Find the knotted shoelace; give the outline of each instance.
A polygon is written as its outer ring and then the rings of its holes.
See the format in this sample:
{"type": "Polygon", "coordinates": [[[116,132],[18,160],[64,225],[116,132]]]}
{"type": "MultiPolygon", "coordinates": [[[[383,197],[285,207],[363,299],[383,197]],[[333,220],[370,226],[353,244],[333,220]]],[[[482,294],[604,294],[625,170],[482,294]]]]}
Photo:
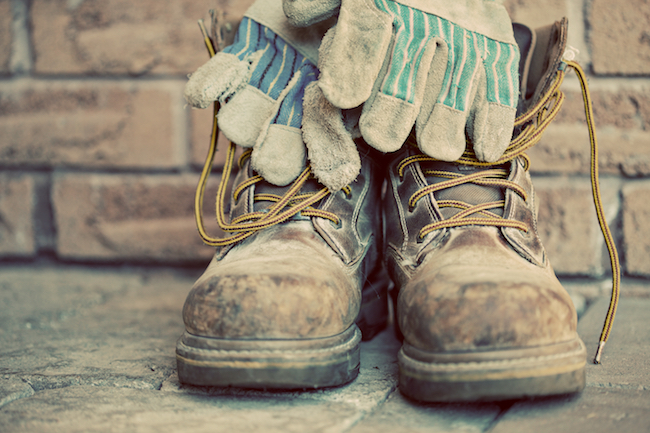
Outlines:
{"type": "MultiPolygon", "coordinates": [[[[479,161],[469,147],[457,163],[486,169],[469,175],[437,170],[425,170],[423,174],[448,180],[425,186],[410,197],[409,206],[413,209],[419,200],[434,192],[468,183],[512,189],[526,201],[527,197],[523,188],[514,182],[507,180],[508,170],[494,167],[519,158],[523,162],[525,171],[530,168],[530,158],[524,153],[539,142],[544,132],[558,114],[566,97],[560,89],[568,69],[573,69],[580,82],[591,146],[590,171],[593,199],[600,227],[609,253],[612,271],[612,290],[609,306],[593,362],[599,365],[604,347],[610,335],[616,312],[620,293],[620,265],[615,244],[605,218],[599,183],[598,147],[593,119],[593,109],[585,73],[577,62],[563,60],[548,90],[538,102],[515,120],[515,127],[520,129],[502,156],[496,162],[488,163],[479,161]]],[[[308,165],[282,196],[271,194],[254,194],[254,201],[264,201],[273,203],[268,209],[253,212],[234,218],[229,224],[225,215],[227,187],[235,158],[236,145],[230,143],[216,199],[216,216],[218,225],[225,232],[234,234],[221,238],[208,236],[202,218],[203,198],[217,148],[218,130],[216,116],[220,105],[215,101],[210,147],[197,188],[195,198],[195,217],[200,236],[208,246],[225,246],[235,244],[260,231],[288,220],[299,213],[305,216],[313,216],[328,219],[337,225],[341,222],[335,213],[320,210],[313,207],[331,193],[325,187],[317,192],[301,193],[303,186],[312,176],[311,169],[308,165]]],[[[489,209],[504,208],[505,200],[472,205],[456,200],[442,200],[438,202],[440,208],[451,207],[461,210],[452,217],[424,226],[418,235],[422,238],[435,230],[470,225],[485,225],[499,227],[510,227],[525,231],[529,228],[522,222],[501,217],[489,209]]],[[[420,154],[405,158],[398,166],[400,177],[410,164],[437,161],[433,158],[420,154]]],[[[232,191],[235,200],[248,188],[265,180],[260,175],[249,178],[232,191]]],[[[211,57],[215,55],[214,45],[201,21],[198,22],[211,57]]],[[[240,159],[239,164],[241,169],[252,151],[247,150],[240,159]]],[[[410,137],[406,144],[415,145],[414,137],[410,137]]],[[[343,191],[350,194],[348,186],[343,191]]]]}

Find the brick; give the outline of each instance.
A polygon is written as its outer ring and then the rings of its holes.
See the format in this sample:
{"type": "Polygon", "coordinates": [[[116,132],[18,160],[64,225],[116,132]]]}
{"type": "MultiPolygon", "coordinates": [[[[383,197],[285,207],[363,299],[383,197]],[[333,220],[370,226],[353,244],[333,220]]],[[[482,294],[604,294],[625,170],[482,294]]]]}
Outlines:
{"type": "MultiPolygon", "coordinates": [[[[640,110],[640,100],[645,102],[644,108],[650,106],[647,102],[650,98],[650,91],[645,88],[642,89],[590,90],[594,114],[595,124],[598,127],[613,126],[617,128],[632,129],[646,129],[649,125],[650,118],[646,115],[643,119],[640,110]]],[[[559,123],[581,123],[586,125],[583,98],[581,92],[563,89],[566,98],[561,110],[554,122],[559,123]]]]}
{"type": "Polygon", "coordinates": [[[33,179],[25,175],[9,173],[0,173],[0,256],[30,256],[36,252],[33,223],[34,203],[34,193],[35,185],[33,179]]]}
{"type": "Polygon", "coordinates": [[[71,166],[149,168],[165,168],[176,167],[185,163],[184,132],[186,128],[182,114],[181,84],[177,82],[138,83],[134,82],[52,81],[37,81],[26,79],[0,83],[0,164],[8,166],[36,166],[40,167],[71,166]]]}
{"type": "Polygon", "coordinates": [[[191,72],[207,60],[207,54],[201,34],[196,23],[201,17],[208,22],[208,10],[215,7],[224,11],[228,27],[232,30],[252,1],[230,0],[200,0],[174,0],[170,1],[144,0],[137,1],[119,0],[33,0],[31,10],[35,59],[35,71],[44,74],[168,74],[183,75],[191,72]]]}
{"type": "MultiPolygon", "coordinates": [[[[551,173],[570,174],[575,173],[588,174],[590,167],[590,146],[588,132],[585,125],[579,124],[553,124],[546,131],[541,142],[527,152],[532,162],[531,171],[535,173],[551,173]]],[[[599,146],[599,166],[601,174],[619,174],[623,173],[629,176],[645,176],[650,175],[650,148],[646,145],[650,139],[650,131],[634,130],[623,130],[610,127],[601,128],[596,129],[599,146]]]]}
{"type": "MultiPolygon", "coordinates": [[[[558,275],[578,275],[601,276],[606,270],[603,265],[604,255],[604,242],[592,199],[590,180],[582,178],[536,178],[534,182],[539,205],[538,224],[539,235],[544,245],[553,268],[558,275]]],[[[601,182],[601,191],[610,228],[618,212],[618,185],[614,182],[601,182]]]]}
{"type": "Polygon", "coordinates": [[[633,275],[650,276],[650,262],[647,260],[650,253],[650,231],[648,227],[648,221],[650,221],[650,181],[628,183],[623,189],[623,222],[624,252],[626,268],[627,273],[633,275]]]}
{"type": "Polygon", "coordinates": [[[644,0],[631,0],[616,3],[616,7],[612,8],[612,3],[607,0],[593,0],[587,16],[590,26],[589,38],[591,45],[593,70],[596,74],[611,75],[645,75],[650,74],[650,32],[647,25],[650,20],[650,3],[644,0]]]}
{"type": "MultiPolygon", "coordinates": [[[[650,137],[650,89],[643,87],[636,89],[617,86],[611,89],[591,90],[597,136],[599,144],[599,169],[604,174],[623,174],[633,177],[650,175],[650,150],[646,145],[650,137]]],[[[531,170],[537,173],[588,173],[590,166],[590,154],[589,137],[584,115],[582,96],[580,92],[565,89],[566,100],[558,116],[545,132],[541,142],[528,152],[533,162],[531,170]]]]}
{"type": "Polygon", "coordinates": [[[10,74],[10,66],[13,41],[13,31],[12,27],[13,23],[12,2],[9,0],[0,0],[0,74],[10,74]]]}
{"type": "MultiPolygon", "coordinates": [[[[204,245],[199,238],[193,216],[194,193],[197,182],[197,175],[106,175],[62,174],[55,176],[52,196],[57,233],[57,253],[60,257],[85,260],[142,261],[158,261],[180,263],[201,262],[211,257],[215,250],[204,245]]],[[[213,220],[215,189],[212,185],[206,194],[204,212],[208,233],[219,233],[213,220]]],[[[213,184],[219,182],[216,175],[213,184]]]]}
{"type": "Polygon", "coordinates": [[[503,3],[513,21],[523,23],[533,28],[536,28],[548,25],[566,16],[568,11],[567,0],[552,0],[544,2],[529,0],[505,0],[503,3]]]}
{"type": "MultiPolygon", "coordinates": [[[[212,124],[213,110],[210,108],[205,110],[195,109],[191,109],[191,163],[196,167],[203,168],[210,144],[212,129],[212,124]]],[[[229,141],[220,133],[217,144],[218,149],[214,159],[213,167],[222,167],[225,162],[229,141]]],[[[242,148],[238,148],[240,154],[242,148]]]]}
{"type": "MultiPolygon", "coordinates": [[[[561,278],[562,285],[566,288],[569,293],[574,293],[587,299],[589,303],[600,297],[605,297],[609,298],[612,288],[612,281],[611,276],[600,279],[591,279],[561,278]]],[[[621,283],[621,297],[641,298],[650,299],[650,285],[646,280],[634,278],[627,278],[623,277],[621,283]]],[[[618,253],[623,253],[622,248],[618,253]]]]}

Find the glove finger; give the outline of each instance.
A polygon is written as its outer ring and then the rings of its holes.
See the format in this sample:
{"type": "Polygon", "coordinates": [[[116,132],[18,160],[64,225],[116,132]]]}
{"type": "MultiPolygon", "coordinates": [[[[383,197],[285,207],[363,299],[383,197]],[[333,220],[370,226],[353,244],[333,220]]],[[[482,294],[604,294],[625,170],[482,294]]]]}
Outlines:
{"type": "Polygon", "coordinates": [[[272,116],[267,119],[255,144],[251,158],[253,168],[269,182],[282,187],[292,182],[305,169],[306,153],[305,146],[300,128],[302,123],[303,115],[303,100],[305,87],[317,78],[317,70],[315,66],[305,59],[303,65],[296,73],[274,105],[272,116]]]}
{"type": "Polygon", "coordinates": [[[336,192],[356,179],[359,173],[361,165],[360,158],[356,145],[344,123],[341,110],[333,106],[324,96],[316,81],[306,87],[303,105],[303,137],[308,149],[308,155],[313,172],[316,178],[332,192],[336,192]]]}
{"type": "Polygon", "coordinates": [[[475,44],[474,33],[455,25],[449,21],[436,19],[437,33],[447,42],[446,65],[441,61],[432,66],[430,76],[431,89],[427,92],[416,130],[418,144],[422,152],[437,159],[448,161],[455,161],[462,155],[466,147],[465,127],[469,113],[470,104],[474,99],[479,67],[482,61],[475,44]],[[443,78],[436,70],[441,72],[444,68],[443,78]],[[437,96],[433,93],[440,88],[437,96]]]}
{"type": "Polygon", "coordinates": [[[451,73],[451,63],[449,57],[449,49],[448,44],[441,38],[437,37],[431,42],[437,44],[436,51],[429,68],[427,79],[419,114],[416,120],[416,137],[420,148],[431,147],[435,143],[426,143],[424,129],[429,122],[433,121],[432,114],[443,86],[443,82],[446,76],[451,73]]]}
{"type": "Polygon", "coordinates": [[[519,51],[517,45],[498,42],[485,38],[485,68],[481,68],[477,92],[472,105],[467,127],[468,134],[473,145],[474,153],[479,160],[487,162],[493,162],[499,159],[508,146],[512,137],[514,122],[519,94],[519,51]]]}
{"type": "Polygon", "coordinates": [[[300,130],[276,124],[271,124],[255,146],[251,158],[251,163],[254,170],[270,183],[279,186],[284,186],[293,182],[304,169],[306,165],[306,150],[300,130]]]}
{"type": "Polygon", "coordinates": [[[269,118],[273,115],[274,109],[277,102],[254,86],[246,85],[237,92],[228,102],[221,106],[217,116],[218,124],[221,131],[229,140],[243,147],[248,148],[253,147],[257,141],[261,132],[264,128],[264,124],[269,122],[269,118]]]}
{"type": "Polygon", "coordinates": [[[290,24],[297,27],[307,27],[315,23],[323,21],[335,15],[341,4],[341,0],[283,0],[283,10],[290,24]]]}
{"type": "Polygon", "coordinates": [[[466,113],[454,109],[442,104],[435,104],[431,114],[430,119],[421,129],[417,136],[418,146],[423,153],[437,159],[444,161],[455,161],[460,158],[465,150],[465,126],[467,118],[466,113]]]}
{"type": "MultiPolygon", "coordinates": [[[[446,49],[440,46],[438,38],[428,39],[430,29],[430,17],[418,10],[408,10],[406,19],[400,21],[400,25],[397,29],[395,42],[393,46],[392,55],[386,57],[390,60],[385,62],[380,75],[379,86],[375,86],[373,94],[365,104],[360,122],[361,133],[370,145],[385,153],[399,149],[406,140],[420,113],[427,87],[427,82],[431,67],[438,65],[434,60],[440,53],[444,67],[446,64],[446,49]]],[[[400,8],[407,8],[394,4],[400,8]]]]}
{"type": "Polygon", "coordinates": [[[191,75],[185,89],[185,97],[189,104],[196,108],[206,108],[215,101],[227,99],[244,86],[250,76],[251,65],[258,60],[262,50],[268,45],[262,26],[249,18],[244,17],[235,36],[234,43],[212,58],[191,75]]]}
{"type": "Polygon", "coordinates": [[[262,131],[269,122],[269,118],[277,111],[277,102],[300,67],[308,61],[281,38],[269,29],[258,25],[262,29],[261,34],[265,40],[263,49],[247,57],[253,59],[248,85],[237,91],[235,95],[224,102],[219,113],[219,125],[225,136],[235,143],[244,147],[253,147],[262,131]]]}
{"type": "Polygon", "coordinates": [[[227,53],[221,52],[197,69],[190,77],[185,87],[184,94],[186,101],[192,106],[196,108],[206,108],[215,101],[220,100],[223,96],[228,97],[245,85],[248,78],[250,66],[249,62],[242,62],[237,57],[227,53]]]}
{"type": "Polygon", "coordinates": [[[388,50],[392,35],[392,19],[389,15],[378,10],[373,0],[343,0],[341,6],[337,25],[328,31],[324,38],[319,51],[319,68],[321,72],[319,83],[324,95],[334,106],[344,109],[354,108],[362,104],[370,96],[388,50]]]}

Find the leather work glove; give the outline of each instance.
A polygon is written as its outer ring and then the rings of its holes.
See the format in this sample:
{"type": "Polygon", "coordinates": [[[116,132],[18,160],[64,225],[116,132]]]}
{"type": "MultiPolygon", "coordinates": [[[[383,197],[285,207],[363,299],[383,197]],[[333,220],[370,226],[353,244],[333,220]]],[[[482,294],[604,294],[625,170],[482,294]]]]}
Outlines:
{"type": "MultiPolygon", "coordinates": [[[[306,113],[316,107],[324,113],[328,102],[337,109],[348,109],[363,105],[359,123],[360,132],[370,145],[384,152],[397,151],[406,140],[414,125],[418,144],[423,153],[441,160],[456,161],[466,149],[466,133],[479,160],[490,162],[497,160],[509,144],[515,118],[519,84],[518,72],[519,54],[508,13],[499,2],[492,0],[467,0],[451,2],[440,0],[342,0],[337,24],[328,34],[321,46],[318,65],[322,74],[316,84],[308,87],[305,102],[323,97],[329,101],[305,105],[305,120],[303,130],[310,153],[322,153],[338,136],[327,137],[322,134],[332,129],[309,123],[306,119],[323,117],[306,113]]],[[[343,138],[349,142],[339,146],[348,148],[351,137],[343,138]]],[[[336,161],[330,161],[328,166],[337,167],[336,161]]]]}
{"type": "Polygon", "coordinates": [[[305,168],[306,153],[301,131],[303,93],[306,85],[318,78],[318,71],[316,66],[318,47],[325,29],[312,29],[298,33],[288,23],[278,0],[258,0],[247,12],[239,27],[233,44],[218,53],[191,75],[185,89],[185,99],[195,108],[206,108],[215,101],[222,103],[218,115],[218,126],[227,138],[242,147],[253,148],[251,159],[252,167],[269,182],[281,186],[291,183],[305,168]]]}

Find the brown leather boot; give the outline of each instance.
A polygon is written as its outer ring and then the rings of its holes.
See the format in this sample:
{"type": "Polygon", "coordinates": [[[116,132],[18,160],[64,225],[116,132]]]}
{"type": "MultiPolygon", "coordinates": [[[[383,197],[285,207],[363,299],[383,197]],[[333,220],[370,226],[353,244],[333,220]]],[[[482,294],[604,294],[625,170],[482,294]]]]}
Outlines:
{"type": "MultiPolygon", "coordinates": [[[[516,141],[496,164],[479,163],[469,151],[459,161],[452,163],[437,161],[420,154],[416,146],[407,144],[396,155],[389,168],[390,182],[386,200],[386,256],[389,272],[396,285],[396,320],[405,341],[397,359],[400,367],[399,388],[406,396],[423,401],[454,401],[493,400],[577,392],[585,386],[586,350],[576,331],[578,318],[570,297],[555,276],[537,233],[535,196],[528,170],[529,161],[522,151],[534,144],[557,107],[557,94],[551,88],[562,65],[561,59],[566,39],[566,20],[541,31],[543,39],[535,44],[534,32],[528,40],[529,48],[537,47],[539,57],[533,79],[538,86],[524,86],[523,92],[530,98],[521,102],[524,109],[541,103],[532,121],[519,121],[522,140],[516,141]]],[[[522,55],[525,69],[531,64],[529,55],[522,55]]]]}
{"type": "Polygon", "coordinates": [[[179,380],[186,384],[288,389],[315,388],[341,385],[355,379],[359,370],[359,346],[362,338],[369,339],[387,324],[387,277],[380,257],[381,213],[379,209],[382,177],[377,178],[373,161],[367,154],[362,156],[362,171],[354,183],[332,195],[305,172],[294,184],[283,188],[270,185],[252,171],[246,154],[234,185],[231,215],[233,238],[224,241],[205,272],[194,285],[182,309],[186,331],[177,344],[177,360],[179,380]],[[304,210],[293,215],[298,207],[304,210]]]}

